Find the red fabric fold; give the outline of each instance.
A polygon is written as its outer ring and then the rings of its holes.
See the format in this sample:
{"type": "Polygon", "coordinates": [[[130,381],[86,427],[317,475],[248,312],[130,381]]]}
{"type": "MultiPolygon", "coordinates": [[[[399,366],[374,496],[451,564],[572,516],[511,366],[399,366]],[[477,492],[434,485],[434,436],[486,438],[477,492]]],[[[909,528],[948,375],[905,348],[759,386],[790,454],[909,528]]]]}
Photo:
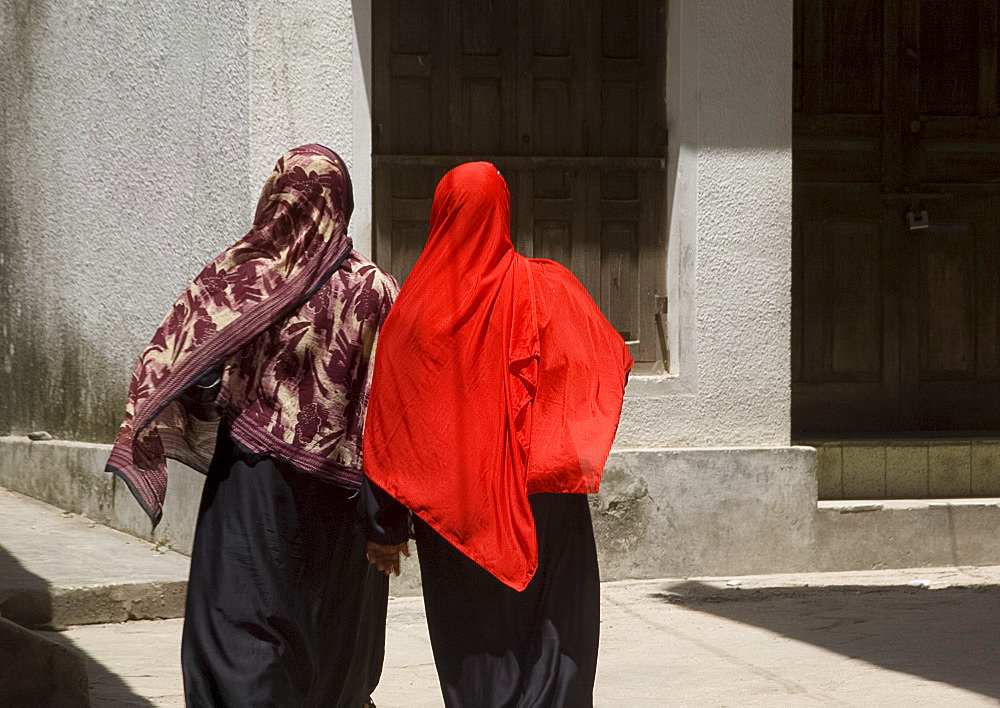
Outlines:
{"type": "Polygon", "coordinates": [[[387,318],[380,337],[364,438],[363,468],[370,479],[412,510],[463,553],[506,584],[521,591],[537,569],[537,541],[527,494],[535,492],[595,492],[617,428],[626,377],[633,362],[623,341],[569,270],[550,261],[528,259],[514,252],[510,237],[509,195],[505,181],[493,165],[483,162],[463,164],[446,174],[435,191],[429,240],[387,318]]]}

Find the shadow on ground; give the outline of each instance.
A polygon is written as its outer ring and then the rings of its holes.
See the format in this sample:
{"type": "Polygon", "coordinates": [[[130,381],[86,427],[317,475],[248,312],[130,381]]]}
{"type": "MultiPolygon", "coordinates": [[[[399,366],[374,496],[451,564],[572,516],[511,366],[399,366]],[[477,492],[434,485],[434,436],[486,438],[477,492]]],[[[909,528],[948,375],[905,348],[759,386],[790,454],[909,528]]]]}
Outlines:
{"type": "MultiPolygon", "coordinates": [[[[52,609],[48,581],[24,568],[16,558],[0,546],[0,616],[24,627],[35,630],[48,629],[52,619],[52,609]]],[[[44,637],[52,639],[83,656],[86,662],[90,688],[90,705],[95,706],[104,705],[146,707],[155,705],[148,700],[138,695],[118,676],[74,645],[72,639],[53,632],[45,632],[44,637]],[[100,691],[93,691],[94,686],[100,686],[100,691]]],[[[9,657],[8,661],[14,662],[4,667],[7,671],[16,671],[18,657],[9,657]]],[[[7,705],[8,697],[0,684],[0,705],[7,705]]]]}
{"type": "Polygon", "coordinates": [[[691,580],[654,596],[660,600],[769,631],[881,667],[937,681],[1000,699],[1000,586],[932,590],[906,586],[878,587],[855,586],[724,591],[691,580]]]}

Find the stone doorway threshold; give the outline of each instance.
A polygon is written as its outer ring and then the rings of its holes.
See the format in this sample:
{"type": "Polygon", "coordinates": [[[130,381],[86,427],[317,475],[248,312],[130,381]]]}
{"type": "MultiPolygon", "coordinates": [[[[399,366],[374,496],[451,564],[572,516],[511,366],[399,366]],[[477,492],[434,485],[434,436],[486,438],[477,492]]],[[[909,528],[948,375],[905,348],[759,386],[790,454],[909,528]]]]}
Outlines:
{"type": "Polygon", "coordinates": [[[981,502],[983,497],[1000,497],[1000,436],[985,438],[958,438],[802,441],[797,444],[815,447],[818,454],[817,473],[819,500],[947,500],[970,499],[981,502]]]}

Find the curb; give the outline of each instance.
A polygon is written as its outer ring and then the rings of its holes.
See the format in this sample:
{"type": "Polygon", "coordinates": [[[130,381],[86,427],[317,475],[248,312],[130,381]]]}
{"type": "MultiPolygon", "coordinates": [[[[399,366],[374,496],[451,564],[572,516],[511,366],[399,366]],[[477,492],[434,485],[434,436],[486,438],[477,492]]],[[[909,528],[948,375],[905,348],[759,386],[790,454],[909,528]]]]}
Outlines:
{"type": "Polygon", "coordinates": [[[133,620],[169,619],[183,617],[187,585],[185,581],[151,582],[101,586],[0,589],[0,614],[7,619],[29,629],[62,629],[77,625],[118,623],[133,620]]]}

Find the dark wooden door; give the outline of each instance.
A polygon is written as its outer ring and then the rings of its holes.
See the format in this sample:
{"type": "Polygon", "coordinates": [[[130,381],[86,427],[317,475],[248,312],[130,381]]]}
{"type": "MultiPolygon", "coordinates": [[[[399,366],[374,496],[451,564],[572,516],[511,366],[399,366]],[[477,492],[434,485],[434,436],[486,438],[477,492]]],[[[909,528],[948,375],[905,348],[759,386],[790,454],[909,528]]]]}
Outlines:
{"type": "Polygon", "coordinates": [[[571,268],[631,347],[638,361],[655,361],[662,355],[656,315],[665,303],[665,238],[662,232],[664,115],[663,76],[665,18],[663,0],[602,1],[460,0],[376,0],[373,7],[374,47],[375,250],[377,260],[401,280],[408,274],[426,241],[431,200],[436,183],[448,169],[467,160],[486,159],[495,162],[510,185],[512,204],[512,239],[521,254],[554,259],[571,268]]]}
{"type": "Polygon", "coordinates": [[[795,10],[796,60],[795,85],[793,207],[793,428],[797,434],[894,434],[1000,430],[1000,298],[997,251],[1000,246],[1000,120],[998,114],[1000,30],[996,0],[881,0],[797,0],[795,10]]]}

